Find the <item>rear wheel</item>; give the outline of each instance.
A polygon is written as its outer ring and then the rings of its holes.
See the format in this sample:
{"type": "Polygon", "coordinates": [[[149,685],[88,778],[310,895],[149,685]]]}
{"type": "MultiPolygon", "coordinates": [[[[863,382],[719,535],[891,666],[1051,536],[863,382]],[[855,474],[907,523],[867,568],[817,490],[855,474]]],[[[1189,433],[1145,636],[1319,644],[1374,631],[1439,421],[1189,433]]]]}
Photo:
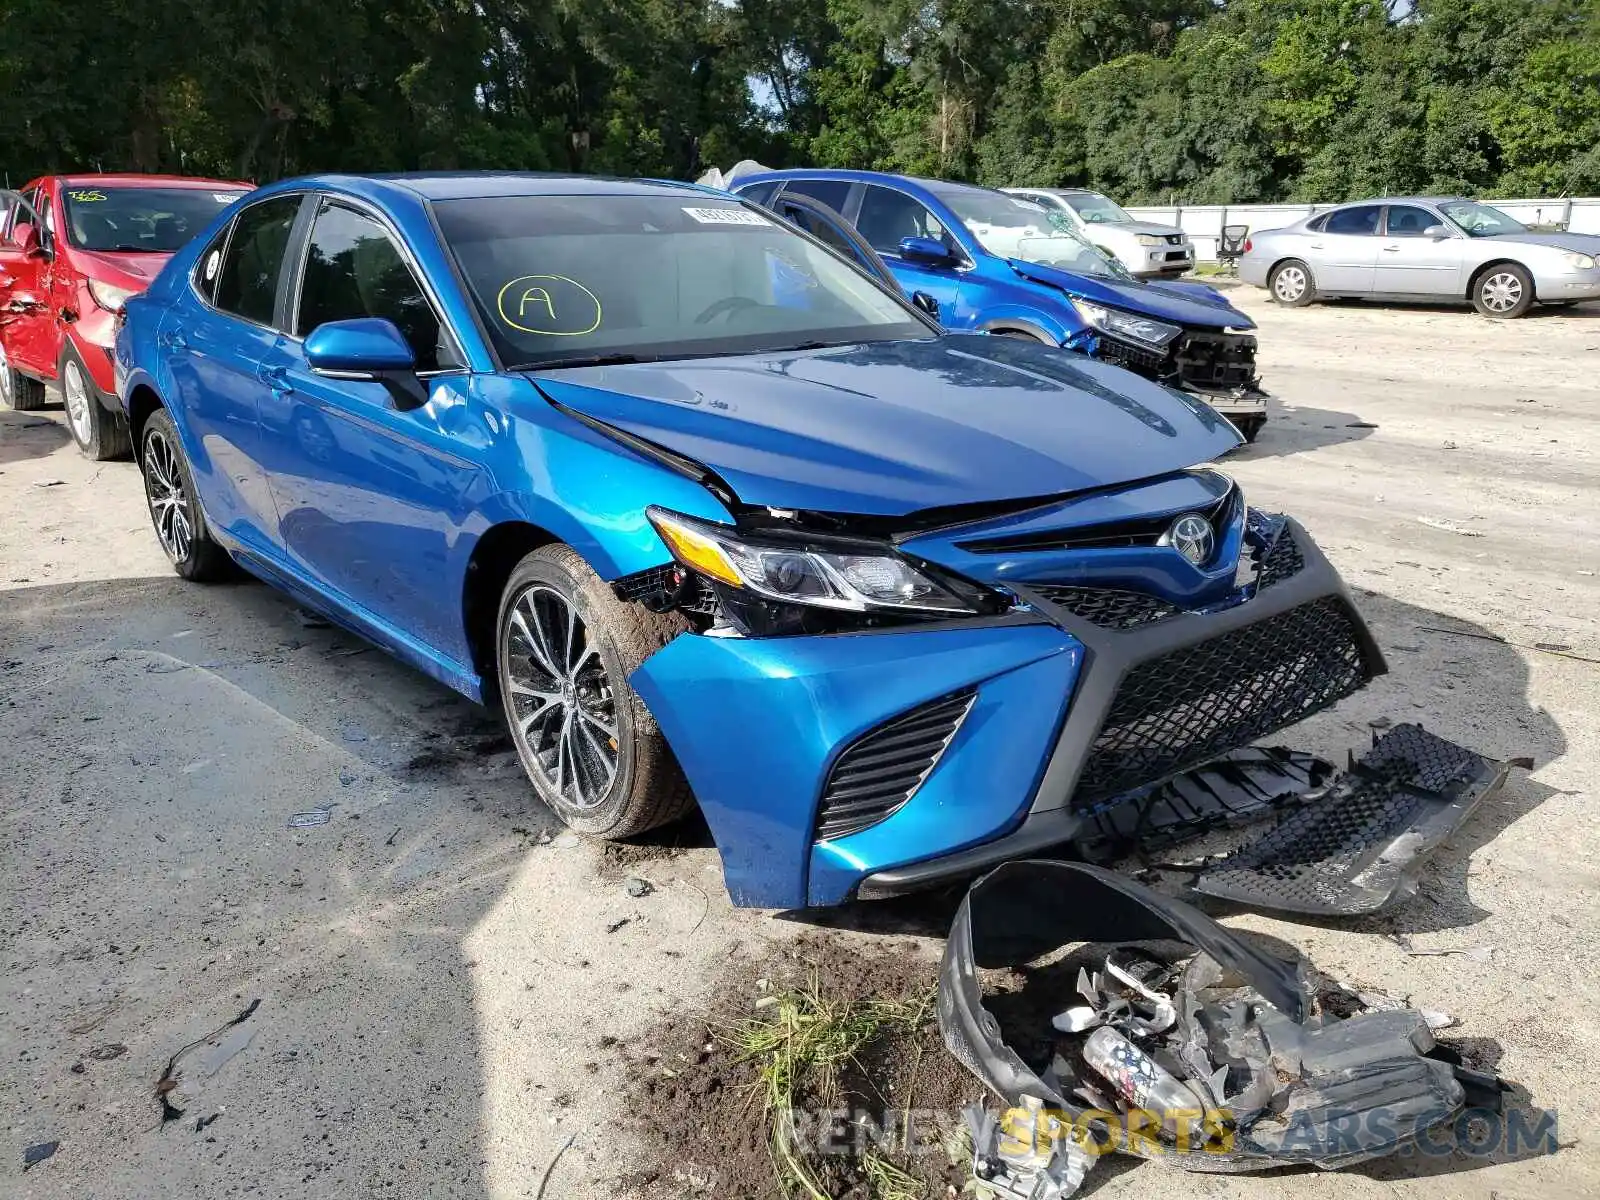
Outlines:
{"type": "Polygon", "coordinates": [[[158,540],[180,576],[194,581],[206,582],[229,578],[235,573],[228,553],[212,539],[199,504],[191,473],[171,418],[164,409],[158,409],[147,418],[143,429],[140,459],[149,509],[158,540]]]}
{"type": "Polygon", "coordinates": [[[1535,297],[1531,276],[1522,266],[1512,263],[1502,263],[1489,266],[1473,282],[1472,301],[1479,314],[1496,319],[1510,319],[1521,317],[1532,305],[1535,297]]]}
{"type": "Polygon", "coordinates": [[[59,375],[70,430],[82,453],[94,462],[126,457],[132,448],[126,423],[120,414],[111,412],[103,403],[98,389],[93,382],[76,349],[69,342],[63,352],[59,375]]]}
{"type": "Polygon", "coordinates": [[[1278,264],[1273,268],[1268,283],[1270,293],[1275,301],[1288,307],[1304,307],[1313,302],[1317,295],[1314,277],[1308,265],[1299,260],[1290,259],[1278,264]]]}
{"type": "Polygon", "coordinates": [[[688,626],[683,619],[620,600],[573,549],[560,545],[538,548],[519,563],[504,589],[498,620],[497,653],[501,703],[519,759],[540,798],[572,829],[594,836],[619,839],[666,824],[684,815],[693,805],[693,795],[652,714],[627,682],[632,670],[688,626]]]}
{"type": "Polygon", "coordinates": [[[46,400],[45,386],[42,382],[21,374],[12,367],[6,354],[3,344],[0,344],[0,408],[7,408],[17,411],[34,411],[44,407],[46,400]]]}

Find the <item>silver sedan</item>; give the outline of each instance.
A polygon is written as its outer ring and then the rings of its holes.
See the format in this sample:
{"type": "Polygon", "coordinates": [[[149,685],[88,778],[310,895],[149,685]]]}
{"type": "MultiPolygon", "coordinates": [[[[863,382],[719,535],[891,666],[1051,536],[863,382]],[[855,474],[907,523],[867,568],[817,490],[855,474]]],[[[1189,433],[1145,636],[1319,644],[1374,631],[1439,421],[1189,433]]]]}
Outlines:
{"type": "Polygon", "coordinates": [[[1462,198],[1408,197],[1346,204],[1313,215],[1291,226],[1251,234],[1239,267],[1242,280],[1268,288],[1277,302],[1298,308],[1322,297],[1366,297],[1397,300],[1470,303],[1483,315],[1496,318],[1521,317],[1534,303],[1567,304],[1600,298],[1600,236],[1532,230],[1492,207],[1462,198]]]}

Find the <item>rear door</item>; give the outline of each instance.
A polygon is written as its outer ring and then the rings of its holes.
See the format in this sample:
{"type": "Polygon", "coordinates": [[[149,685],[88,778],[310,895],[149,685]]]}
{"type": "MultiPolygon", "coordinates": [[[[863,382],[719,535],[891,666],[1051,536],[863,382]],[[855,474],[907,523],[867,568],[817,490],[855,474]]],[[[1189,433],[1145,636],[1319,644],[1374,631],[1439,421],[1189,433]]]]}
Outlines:
{"type": "Polygon", "coordinates": [[[1379,244],[1379,229],[1382,213],[1382,205],[1360,205],[1333,211],[1325,220],[1320,231],[1313,234],[1309,246],[1314,256],[1312,266],[1318,291],[1324,294],[1367,294],[1373,291],[1379,244]]]}
{"type": "Polygon", "coordinates": [[[200,257],[188,301],[174,305],[164,317],[156,337],[171,404],[180,409],[187,451],[208,520],[241,546],[270,559],[279,558],[278,523],[263,464],[260,411],[268,390],[261,374],[282,335],[286,255],[306,197],[300,192],[264,199],[245,207],[200,257]]]}
{"type": "Polygon", "coordinates": [[[1374,289],[1378,293],[1425,297],[1460,297],[1466,294],[1466,282],[1463,278],[1466,240],[1451,230],[1449,236],[1438,238],[1426,236],[1424,231],[1431,227],[1448,224],[1438,215],[1420,206],[1391,204],[1386,207],[1384,234],[1379,240],[1374,289]]]}
{"type": "Polygon", "coordinates": [[[443,587],[450,548],[471,507],[468,496],[479,471],[474,456],[484,449],[482,420],[468,420],[471,397],[459,343],[443,319],[400,236],[380,214],[348,200],[320,196],[305,244],[289,330],[267,370],[270,385],[262,413],[282,540],[294,564],[345,604],[435,648],[458,653],[460,596],[443,587]],[[304,357],[303,338],[322,323],[364,317],[392,320],[411,345],[429,400],[422,407],[400,412],[382,383],[334,379],[315,373],[304,357]]]}

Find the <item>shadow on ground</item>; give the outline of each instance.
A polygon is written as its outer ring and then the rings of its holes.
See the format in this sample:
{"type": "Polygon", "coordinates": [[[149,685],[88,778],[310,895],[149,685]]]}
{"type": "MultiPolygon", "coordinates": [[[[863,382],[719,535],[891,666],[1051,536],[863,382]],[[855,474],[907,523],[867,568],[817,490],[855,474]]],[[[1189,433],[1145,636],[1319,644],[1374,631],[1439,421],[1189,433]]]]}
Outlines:
{"type": "Polygon", "coordinates": [[[1267,421],[1255,442],[1240,447],[1227,456],[1227,461],[1283,457],[1367,438],[1378,428],[1377,424],[1356,414],[1289,404],[1274,400],[1269,402],[1267,421]]]}
{"type": "Polygon", "coordinates": [[[70,434],[63,424],[33,412],[19,412],[11,410],[0,410],[0,466],[29,459],[46,457],[70,441],[70,434]]]}

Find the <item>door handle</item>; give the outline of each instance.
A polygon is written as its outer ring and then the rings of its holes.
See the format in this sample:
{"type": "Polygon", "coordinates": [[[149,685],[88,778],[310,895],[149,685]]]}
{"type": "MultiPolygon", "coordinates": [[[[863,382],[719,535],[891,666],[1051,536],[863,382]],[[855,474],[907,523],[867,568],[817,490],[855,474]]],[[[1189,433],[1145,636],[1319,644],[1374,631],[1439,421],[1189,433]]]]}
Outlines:
{"type": "Polygon", "coordinates": [[[1382,247],[1383,252],[1396,253],[1400,252],[1401,247],[1397,245],[1390,245],[1382,247]]]}
{"type": "Polygon", "coordinates": [[[165,348],[179,350],[186,348],[187,343],[181,330],[177,329],[164,330],[159,333],[157,338],[158,344],[165,348]]]}
{"type": "Polygon", "coordinates": [[[273,392],[278,395],[286,395],[294,391],[293,387],[288,381],[288,372],[286,367],[280,366],[262,366],[259,371],[259,378],[270,386],[273,392]]]}
{"type": "Polygon", "coordinates": [[[1324,245],[1321,243],[1310,243],[1308,248],[1313,249],[1319,250],[1324,248],[1324,245]]]}

